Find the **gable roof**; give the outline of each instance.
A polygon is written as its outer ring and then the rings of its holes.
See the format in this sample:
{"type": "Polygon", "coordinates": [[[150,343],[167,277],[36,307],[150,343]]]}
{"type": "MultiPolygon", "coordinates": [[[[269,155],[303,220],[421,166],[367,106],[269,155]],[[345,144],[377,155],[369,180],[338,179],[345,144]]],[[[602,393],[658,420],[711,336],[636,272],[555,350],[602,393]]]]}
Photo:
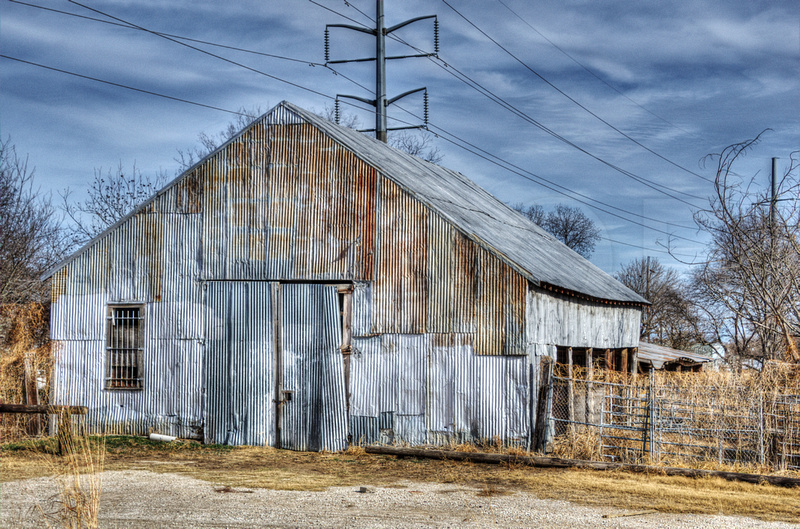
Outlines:
{"type": "MultiPolygon", "coordinates": [[[[315,127],[404,189],[415,198],[450,222],[466,236],[497,256],[537,286],[597,300],[641,304],[648,304],[646,300],[569,248],[542,229],[461,174],[400,151],[362,133],[335,124],[313,113],[284,101],[254,122],[268,125],[308,123],[315,127]]],[[[96,241],[148,205],[160,194],[178,183],[206,160],[238,139],[249,127],[182,174],[152,198],[43,275],[49,277],[96,241]]]]}

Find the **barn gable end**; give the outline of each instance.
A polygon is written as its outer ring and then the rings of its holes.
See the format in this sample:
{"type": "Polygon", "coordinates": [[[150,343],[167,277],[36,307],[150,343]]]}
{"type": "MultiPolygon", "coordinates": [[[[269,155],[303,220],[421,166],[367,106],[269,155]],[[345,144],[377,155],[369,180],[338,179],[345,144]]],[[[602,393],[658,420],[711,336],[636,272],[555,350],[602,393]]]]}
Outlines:
{"type": "Polygon", "coordinates": [[[337,449],[346,445],[346,437],[424,442],[434,439],[499,437],[521,441],[531,436],[534,357],[554,354],[555,346],[634,347],[638,339],[639,298],[457,173],[420,161],[284,102],[193,167],[119,223],[110,228],[53,270],[52,337],[58,345],[54,393],[57,403],[88,405],[95,428],[134,433],[150,430],[219,442],[279,445],[301,449],[337,449]],[[137,361],[112,343],[123,307],[141,315],[141,365],[129,367],[140,379],[141,387],[109,388],[110,366],[137,361]],[[299,400],[328,403],[310,415],[292,415],[299,400]],[[253,396],[284,403],[266,410],[253,396]],[[551,286],[580,295],[553,294],[551,286]]]}

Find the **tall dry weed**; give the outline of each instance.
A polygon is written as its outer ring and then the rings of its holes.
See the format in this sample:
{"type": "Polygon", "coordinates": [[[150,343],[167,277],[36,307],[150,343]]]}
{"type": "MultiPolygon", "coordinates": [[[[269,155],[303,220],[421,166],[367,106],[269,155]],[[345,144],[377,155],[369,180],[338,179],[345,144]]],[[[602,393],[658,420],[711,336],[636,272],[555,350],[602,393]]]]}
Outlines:
{"type": "Polygon", "coordinates": [[[98,525],[99,508],[102,485],[102,472],[104,467],[106,450],[104,439],[100,438],[94,442],[86,435],[72,436],[60,431],[57,438],[52,439],[49,452],[43,457],[54,476],[58,487],[58,494],[48,500],[46,504],[39,505],[38,509],[43,516],[48,527],[67,529],[96,529],[98,525]]]}

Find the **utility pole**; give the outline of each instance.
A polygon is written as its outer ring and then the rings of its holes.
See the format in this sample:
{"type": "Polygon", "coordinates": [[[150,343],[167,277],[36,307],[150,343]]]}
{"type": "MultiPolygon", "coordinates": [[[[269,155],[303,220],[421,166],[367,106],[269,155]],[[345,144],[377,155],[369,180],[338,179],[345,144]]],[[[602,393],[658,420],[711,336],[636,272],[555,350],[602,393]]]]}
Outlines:
{"type": "Polygon", "coordinates": [[[325,65],[331,64],[372,61],[376,61],[376,79],[375,98],[371,99],[350,95],[338,94],[336,101],[336,118],[338,123],[338,98],[348,98],[363,102],[375,107],[376,111],[375,128],[360,131],[363,132],[374,132],[377,139],[387,143],[387,131],[417,128],[421,128],[427,125],[428,110],[427,105],[427,89],[423,87],[408,91],[393,98],[387,100],[386,89],[386,60],[395,59],[438,56],[438,18],[434,15],[417,17],[386,28],[384,18],[384,0],[376,0],[376,25],[374,29],[342,24],[332,24],[326,25],[325,36],[325,65]],[[434,19],[434,53],[424,53],[409,55],[386,57],[385,37],[399,29],[412,23],[430,18],[434,19]],[[367,58],[329,61],[330,49],[329,28],[342,28],[374,35],[376,39],[376,53],[374,58],[367,58]],[[425,90],[424,105],[424,125],[392,128],[387,128],[387,107],[401,98],[425,90]]]}

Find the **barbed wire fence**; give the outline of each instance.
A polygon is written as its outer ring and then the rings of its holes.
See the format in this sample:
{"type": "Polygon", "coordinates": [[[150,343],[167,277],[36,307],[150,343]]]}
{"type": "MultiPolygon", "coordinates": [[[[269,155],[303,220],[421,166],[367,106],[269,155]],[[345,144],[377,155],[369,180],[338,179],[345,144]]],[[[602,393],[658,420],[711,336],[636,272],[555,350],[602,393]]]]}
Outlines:
{"type": "Polygon", "coordinates": [[[800,393],[796,372],[787,368],[769,368],[760,373],[703,372],[699,373],[654,372],[638,375],[601,370],[587,371],[576,366],[569,367],[557,364],[544,390],[549,403],[544,438],[545,451],[561,457],[602,461],[689,466],[755,467],[777,471],[800,472],[800,393]]]}

